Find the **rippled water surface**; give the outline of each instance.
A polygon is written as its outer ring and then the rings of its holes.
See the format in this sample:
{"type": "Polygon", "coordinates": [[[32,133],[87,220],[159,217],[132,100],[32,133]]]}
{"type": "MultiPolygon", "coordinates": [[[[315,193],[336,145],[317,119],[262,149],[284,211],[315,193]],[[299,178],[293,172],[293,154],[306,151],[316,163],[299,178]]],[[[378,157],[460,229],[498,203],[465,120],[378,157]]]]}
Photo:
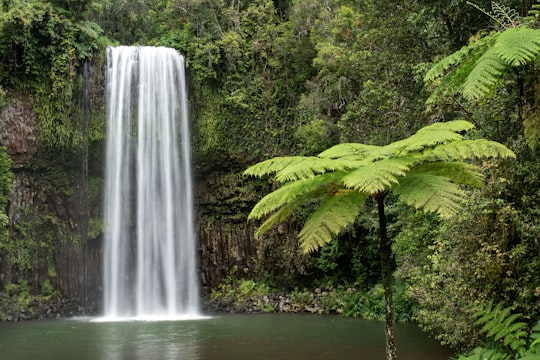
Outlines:
{"type": "MultiPolygon", "coordinates": [[[[23,322],[16,324],[0,324],[0,360],[64,360],[75,359],[104,360],[231,359],[341,359],[384,360],[384,323],[328,316],[289,315],[220,315],[198,320],[170,321],[151,321],[99,322],[88,320],[55,320],[23,322]]],[[[397,324],[398,355],[401,360],[447,360],[451,353],[430,339],[412,324],[397,324]]]]}

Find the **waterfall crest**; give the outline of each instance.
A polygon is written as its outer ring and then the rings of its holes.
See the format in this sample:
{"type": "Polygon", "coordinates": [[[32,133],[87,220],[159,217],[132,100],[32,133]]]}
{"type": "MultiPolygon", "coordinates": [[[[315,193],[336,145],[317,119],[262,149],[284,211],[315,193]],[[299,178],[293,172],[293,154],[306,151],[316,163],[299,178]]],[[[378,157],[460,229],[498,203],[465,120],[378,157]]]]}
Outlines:
{"type": "Polygon", "coordinates": [[[184,58],[173,49],[161,47],[135,47],[121,46],[107,48],[107,132],[104,210],[104,315],[108,318],[170,318],[197,316],[199,309],[199,292],[196,271],[197,266],[195,245],[189,129],[189,117],[184,65],[184,58]]]}

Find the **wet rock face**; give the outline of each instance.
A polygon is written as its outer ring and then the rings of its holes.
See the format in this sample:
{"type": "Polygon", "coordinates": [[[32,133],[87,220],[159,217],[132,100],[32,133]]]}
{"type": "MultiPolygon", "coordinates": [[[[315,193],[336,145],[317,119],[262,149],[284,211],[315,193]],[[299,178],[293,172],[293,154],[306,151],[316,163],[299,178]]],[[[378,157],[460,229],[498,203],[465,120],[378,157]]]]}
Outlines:
{"type": "Polygon", "coordinates": [[[31,159],[37,153],[37,141],[36,130],[37,118],[31,107],[30,99],[27,97],[22,97],[12,101],[0,111],[0,145],[5,146],[8,153],[13,162],[13,167],[21,167],[31,159]]]}

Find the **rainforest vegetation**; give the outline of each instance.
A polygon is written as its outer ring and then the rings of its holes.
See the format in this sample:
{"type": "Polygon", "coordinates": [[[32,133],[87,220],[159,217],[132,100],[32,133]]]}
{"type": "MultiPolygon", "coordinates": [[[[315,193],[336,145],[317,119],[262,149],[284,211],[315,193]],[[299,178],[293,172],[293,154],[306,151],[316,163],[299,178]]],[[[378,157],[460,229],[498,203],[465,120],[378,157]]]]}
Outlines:
{"type": "MultiPolygon", "coordinates": [[[[3,0],[0,4],[0,110],[4,115],[16,102],[28,103],[36,117],[37,151],[30,161],[20,162],[8,145],[0,154],[0,291],[49,295],[65,291],[69,280],[60,281],[59,264],[75,257],[65,249],[98,237],[102,227],[99,211],[104,132],[103,99],[103,70],[107,45],[149,45],[173,47],[185,55],[189,76],[195,177],[207,193],[198,195],[200,234],[210,238],[217,227],[231,236],[245,234],[257,251],[240,250],[238,264],[227,264],[218,284],[207,291],[216,297],[239,298],[276,291],[291,292],[299,302],[305,289],[323,288],[336,290],[327,300],[329,308],[337,303],[345,315],[378,318],[372,311],[383,297],[379,247],[380,194],[384,194],[385,231],[391,247],[388,257],[398,318],[412,320],[443,343],[465,352],[474,349],[462,358],[533,358],[537,356],[540,312],[540,176],[540,3],[532,0],[469,1],[455,0],[405,0],[392,2],[369,0],[92,0],[39,1],[3,0]],[[374,163],[393,159],[389,148],[440,124],[448,124],[456,140],[473,143],[486,139],[502,144],[512,152],[457,146],[442,161],[471,159],[467,165],[437,170],[437,176],[450,169],[457,183],[476,187],[451,190],[432,204],[392,185],[413,166],[410,158],[381,170],[382,193],[373,179],[349,187],[368,190],[345,203],[356,206],[351,212],[335,202],[338,228],[327,225],[329,232],[320,243],[299,245],[297,236],[316,213],[322,198],[316,197],[269,220],[273,226],[253,235],[260,222],[247,218],[254,205],[283,182],[306,178],[313,183],[324,173],[341,177],[344,169],[356,169],[356,165],[323,165],[323,170],[273,180],[273,171],[247,171],[258,178],[243,175],[245,169],[271,158],[338,159],[352,155],[353,148],[328,154],[334,145],[346,143],[362,144],[374,163]],[[10,209],[21,202],[13,195],[26,177],[37,177],[41,187],[32,206],[21,206],[15,219],[10,209]],[[67,202],[84,197],[79,213],[88,213],[83,222],[73,222],[74,214],[49,206],[61,198],[67,202]],[[89,101],[80,96],[89,67],[91,84],[89,101]],[[305,246],[319,251],[303,253],[305,246]]],[[[430,148],[447,140],[431,142],[422,139],[412,151],[430,148]]],[[[265,220],[269,208],[251,217],[265,220]]],[[[422,153],[431,162],[442,154],[422,153]]],[[[339,189],[333,188],[326,193],[334,196],[339,189]]],[[[414,177],[406,186],[415,188],[414,177]]]]}

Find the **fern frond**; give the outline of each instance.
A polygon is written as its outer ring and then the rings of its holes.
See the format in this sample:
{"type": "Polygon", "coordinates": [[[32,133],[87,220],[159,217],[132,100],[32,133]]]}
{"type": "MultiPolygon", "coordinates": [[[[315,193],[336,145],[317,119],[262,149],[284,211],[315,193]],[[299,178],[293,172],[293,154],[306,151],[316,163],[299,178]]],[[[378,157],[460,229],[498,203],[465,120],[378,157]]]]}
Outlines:
{"type": "Polygon", "coordinates": [[[501,353],[493,349],[487,349],[479,347],[474,349],[474,351],[468,356],[460,356],[457,360],[506,360],[511,358],[506,354],[501,353]]]}
{"type": "Polygon", "coordinates": [[[244,171],[244,175],[249,175],[259,177],[275,173],[275,179],[280,182],[286,182],[304,179],[312,178],[318,174],[347,169],[348,165],[347,161],[342,161],[331,159],[322,159],[318,157],[290,156],[292,157],[277,157],[260,162],[248,168],[244,171]]]}
{"type": "Polygon", "coordinates": [[[336,171],[335,173],[327,173],[313,178],[297,180],[284,185],[263,197],[253,208],[248,217],[248,219],[259,219],[286,204],[291,203],[298,198],[313,198],[316,194],[326,192],[329,185],[330,184],[339,180],[344,174],[336,171]]]}
{"type": "Polygon", "coordinates": [[[494,89],[499,81],[506,67],[496,52],[495,47],[491,47],[480,57],[466,79],[461,90],[464,97],[469,100],[476,100],[484,97],[494,89]]]}
{"type": "Polygon", "coordinates": [[[355,159],[362,160],[368,155],[372,156],[372,152],[378,150],[379,146],[370,145],[358,143],[343,143],[331,147],[324,151],[319,154],[319,158],[328,158],[332,159],[354,157],[355,159]]]}
{"type": "Polygon", "coordinates": [[[450,99],[455,97],[461,90],[465,81],[480,57],[481,57],[482,53],[476,53],[471,55],[469,59],[459,66],[453,69],[445,76],[432,82],[431,81],[432,93],[425,102],[429,111],[431,104],[436,104],[441,99],[450,99]]]}
{"type": "Polygon", "coordinates": [[[461,185],[475,187],[481,187],[484,183],[484,175],[478,166],[459,161],[457,162],[426,162],[411,170],[411,174],[426,174],[438,176],[446,178],[458,185],[461,185]]]}
{"type": "Polygon", "coordinates": [[[427,159],[432,160],[446,161],[463,160],[467,160],[483,158],[514,158],[516,157],[515,153],[500,143],[484,139],[477,139],[473,140],[466,140],[439,145],[433,149],[429,149],[423,152],[423,156],[427,159]]]}
{"type": "Polygon", "coordinates": [[[347,226],[353,223],[367,199],[367,195],[359,193],[354,191],[342,190],[324,200],[316,211],[309,217],[300,233],[298,235],[301,245],[302,250],[307,253],[315,250],[332,240],[332,236],[336,235],[347,226]]]}
{"type": "Polygon", "coordinates": [[[343,184],[348,188],[371,195],[390,189],[394,185],[399,184],[399,178],[404,177],[417,162],[417,159],[410,157],[399,157],[397,158],[387,158],[379,161],[366,163],[364,166],[360,166],[344,175],[342,179],[343,184]]]}
{"type": "Polygon", "coordinates": [[[454,215],[458,212],[465,197],[465,193],[455,184],[445,177],[427,173],[417,173],[411,172],[404,178],[400,182],[399,186],[396,186],[392,189],[393,193],[397,195],[399,200],[404,203],[427,212],[433,212],[444,218],[450,217],[454,215]]]}
{"type": "Polygon", "coordinates": [[[540,54],[540,30],[524,27],[517,28],[510,28],[501,33],[494,45],[497,55],[507,64],[511,66],[520,66],[532,61],[540,54]]]}
{"type": "Polygon", "coordinates": [[[491,339],[498,343],[500,342],[517,354],[525,353],[525,349],[527,332],[525,331],[527,324],[518,320],[523,316],[520,314],[511,314],[512,307],[503,307],[504,303],[499,303],[492,309],[492,301],[482,310],[478,311],[476,315],[478,319],[475,323],[477,325],[483,325],[480,332],[485,334],[487,338],[491,339]]]}
{"type": "Polygon", "coordinates": [[[455,120],[451,121],[435,123],[424,127],[419,130],[409,138],[392,143],[380,148],[380,154],[388,154],[392,156],[401,156],[421,150],[439,145],[453,142],[461,140],[463,137],[460,133],[474,128],[474,124],[464,120],[455,120]]]}
{"type": "Polygon", "coordinates": [[[470,57],[474,55],[474,54],[483,53],[488,46],[492,43],[494,35],[488,35],[474,41],[464,46],[459,50],[449,55],[442,59],[429,70],[424,77],[424,82],[428,83],[444,76],[451,69],[470,60],[470,57]]]}
{"type": "Polygon", "coordinates": [[[305,202],[305,198],[296,198],[289,202],[278,209],[261,224],[255,233],[258,237],[264,234],[277,224],[286,220],[296,212],[305,202]]]}

